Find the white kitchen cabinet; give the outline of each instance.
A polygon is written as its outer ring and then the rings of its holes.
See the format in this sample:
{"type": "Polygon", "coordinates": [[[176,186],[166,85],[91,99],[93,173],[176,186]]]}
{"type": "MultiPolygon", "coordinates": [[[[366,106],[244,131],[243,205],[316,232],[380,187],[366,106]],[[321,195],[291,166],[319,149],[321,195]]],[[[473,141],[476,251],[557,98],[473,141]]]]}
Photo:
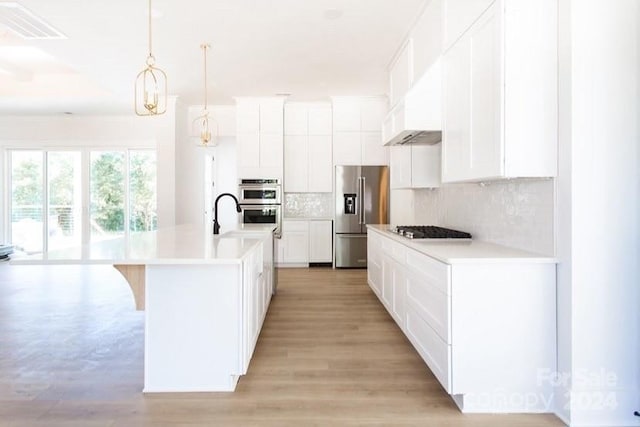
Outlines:
{"type": "Polygon", "coordinates": [[[441,144],[434,145],[400,145],[390,147],[390,185],[392,189],[423,188],[433,188],[441,186],[441,144]]]}
{"type": "Polygon", "coordinates": [[[405,301],[406,297],[406,269],[403,264],[405,255],[405,249],[400,245],[393,242],[384,242],[383,247],[387,244],[392,244],[396,246],[392,249],[384,250],[382,256],[382,301],[385,306],[400,328],[404,331],[405,327],[406,309],[405,301]]]}
{"type": "Polygon", "coordinates": [[[382,146],[382,125],[387,108],[386,99],[382,97],[333,97],[333,165],[388,165],[388,149],[382,146]]]}
{"type": "Polygon", "coordinates": [[[540,368],[555,369],[555,263],[550,259],[527,258],[532,254],[521,256],[517,250],[511,258],[508,248],[496,248],[497,259],[488,255],[489,248],[480,242],[475,257],[472,249],[451,247],[446,251],[440,242],[429,247],[372,227],[368,231],[368,281],[370,286],[447,392],[451,394],[463,412],[515,412],[548,411],[543,401],[553,395],[552,384],[541,384],[537,375],[540,368]],[[545,397],[527,408],[523,402],[506,402],[500,397],[531,394],[545,397]],[[440,256],[445,252],[450,262],[443,262],[424,253],[432,250],[440,256]]]}
{"type": "Polygon", "coordinates": [[[284,140],[284,192],[308,192],[308,184],[309,170],[308,172],[309,145],[308,136],[304,135],[285,135],[284,140]]]}
{"type": "Polygon", "coordinates": [[[362,161],[362,154],[361,133],[352,131],[348,132],[339,131],[335,131],[333,135],[333,161],[334,165],[360,165],[362,161]]]}
{"type": "Polygon", "coordinates": [[[307,220],[303,219],[299,220],[284,220],[282,227],[282,238],[276,242],[277,248],[277,257],[276,261],[279,267],[308,267],[309,263],[331,263],[333,259],[332,253],[333,247],[333,239],[332,220],[311,219],[307,220]]]}
{"type": "Polygon", "coordinates": [[[432,144],[439,143],[442,138],[442,81],[441,62],[438,58],[417,81],[404,97],[389,113],[383,123],[384,144],[388,146],[409,143],[427,143],[432,144]]]}
{"type": "Polygon", "coordinates": [[[333,237],[332,220],[309,220],[309,263],[331,263],[333,259],[333,254],[332,250],[333,246],[333,237]]]}
{"type": "Polygon", "coordinates": [[[522,0],[496,0],[444,55],[444,112],[442,182],[457,182],[524,177],[552,177],[557,175],[557,54],[557,29],[555,25],[557,11],[552,0],[529,2],[522,0]],[[537,19],[540,15],[548,18],[537,19]]]}
{"type": "Polygon", "coordinates": [[[282,179],[283,175],[283,100],[279,98],[236,98],[236,108],[238,156],[237,162],[239,178],[271,177],[282,179]]]}
{"type": "Polygon", "coordinates": [[[333,130],[337,132],[359,132],[361,129],[361,109],[360,100],[358,99],[340,98],[342,99],[334,99],[332,104],[333,116],[333,130]]]}
{"type": "Polygon", "coordinates": [[[290,103],[286,103],[284,107],[284,134],[288,136],[304,135],[308,135],[308,107],[304,104],[290,103]]]}
{"type": "Polygon", "coordinates": [[[327,104],[313,104],[308,107],[308,134],[311,136],[331,136],[333,130],[332,121],[332,112],[331,105],[327,104]]]}
{"type": "Polygon", "coordinates": [[[442,16],[443,0],[431,0],[411,31],[410,36],[412,40],[413,62],[413,72],[414,80],[417,79],[425,73],[432,64],[436,62],[442,53],[442,16]]]}
{"type": "Polygon", "coordinates": [[[498,0],[443,0],[443,47],[445,51],[451,47],[471,26],[493,2],[498,0]]]}
{"type": "Polygon", "coordinates": [[[331,107],[327,104],[315,104],[291,103],[285,105],[284,184],[284,192],[332,192],[332,173],[333,167],[332,158],[331,119],[331,107]]]}
{"type": "Polygon", "coordinates": [[[309,149],[308,160],[308,191],[312,193],[318,193],[322,192],[329,193],[333,192],[332,139],[330,135],[310,135],[308,138],[309,149]]]}
{"type": "Polygon", "coordinates": [[[390,103],[391,107],[395,106],[404,96],[413,83],[413,56],[412,39],[410,38],[405,41],[405,43],[400,50],[397,57],[390,68],[390,103]]]}
{"type": "Polygon", "coordinates": [[[284,220],[282,223],[282,236],[277,242],[277,249],[278,255],[277,262],[280,267],[304,267],[308,266],[309,260],[309,222],[305,220],[284,220]]]}
{"type": "MultiPolygon", "coordinates": [[[[382,134],[379,129],[377,132],[361,132],[361,165],[389,165],[388,148],[383,145],[382,134]]],[[[382,118],[380,122],[382,122],[382,118]]]]}

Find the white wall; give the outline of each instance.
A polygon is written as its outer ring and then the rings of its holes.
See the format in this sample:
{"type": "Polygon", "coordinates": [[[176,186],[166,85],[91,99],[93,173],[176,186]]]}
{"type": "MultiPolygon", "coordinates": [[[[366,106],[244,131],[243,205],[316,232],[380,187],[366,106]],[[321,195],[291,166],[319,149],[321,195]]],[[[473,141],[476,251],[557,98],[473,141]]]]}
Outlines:
{"type": "MultiPolygon", "coordinates": [[[[478,239],[548,255],[554,255],[554,181],[550,180],[519,180],[497,181],[480,184],[461,184],[447,185],[436,189],[414,190],[413,203],[413,219],[416,224],[437,225],[468,232],[478,239]]],[[[393,206],[392,213],[396,218],[401,207],[393,206]]],[[[394,193],[392,199],[395,206],[397,199],[394,193]]]]}
{"type": "MultiPolygon", "coordinates": [[[[158,223],[159,227],[175,224],[175,152],[176,130],[176,99],[172,98],[168,104],[167,114],[155,117],[138,117],[134,115],[120,116],[6,116],[0,117],[0,151],[10,148],[20,148],[55,147],[66,148],[99,147],[103,148],[126,147],[157,148],[158,178],[158,223]]],[[[3,196],[8,193],[3,181],[3,196]]],[[[7,219],[1,217],[3,229],[7,219]]],[[[4,229],[0,231],[0,236],[4,236],[4,229]]],[[[1,209],[0,215],[4,215],[4,209],[1,209]]],[[[7,202],[4,196],[2,203],[7,202]]],[[[4,181],[4,172],[1,177],[4,181]]]]}
{"type": "Polygon", "coordinates": [[[639,123],[640,98],[638,89],[640,72],[639,54],[640,26],[640,3],[635,0],[560,0],[560,163],[558,185],[558,352],[558,368],[569,380],[559,384],[557,410],[570,425],[639,426],[640,421],[632,412],[640,408],[639,385],[639,321],[640,239],[638,222],[640,217],[640,185],[637,172],[640,168],[639,123]]]}

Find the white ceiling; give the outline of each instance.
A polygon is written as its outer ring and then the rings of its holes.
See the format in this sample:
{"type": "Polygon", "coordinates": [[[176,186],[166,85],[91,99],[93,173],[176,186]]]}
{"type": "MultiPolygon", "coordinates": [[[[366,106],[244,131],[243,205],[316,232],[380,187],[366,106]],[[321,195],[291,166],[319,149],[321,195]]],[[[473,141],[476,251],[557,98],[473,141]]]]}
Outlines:
{"type": "MultiPolygon", "coordinates": [[[[153,0],[153,50],[157,65],[167,73],[170,94],[177,95],[188,105],[203,103],[203,66],[201,44],[208,41],[212,46],[208,56],[209,102],[213,104],[232,104],[234,96],[265,96],[289,92],[292,100],[318,100],[333,95],[380,95],[387,91],[387,67],[408,30],[428,0],[153,0]]],[[[22,40],[0,26],[0,114],[96,113],[127,112],[132,111],[133,85],[136,74],[143,69],[147,53],[147,16],[148,4],[146,0],[18,0],[21,4],[69,37],[63,40],[22,40]],[[6,53],[16,46],[29,47],[33,55],[26,61],[6,53]]]]}

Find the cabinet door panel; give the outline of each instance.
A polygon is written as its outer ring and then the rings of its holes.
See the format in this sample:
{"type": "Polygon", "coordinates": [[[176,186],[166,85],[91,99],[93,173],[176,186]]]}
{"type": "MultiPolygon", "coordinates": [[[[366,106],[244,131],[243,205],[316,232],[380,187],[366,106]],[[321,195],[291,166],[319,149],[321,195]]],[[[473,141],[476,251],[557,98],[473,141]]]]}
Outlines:
{"type": "Polygon", "coordinates": [[[362,103],[361,111],[361,130],[367,132],[382,132],[382,125],[387,109],[386,102],[377,99],[362,103]]]}
{"type": "Polygon", "coordinates": [[[381,132],[362,132],[361,139],[362,154],[361,155],[362,165],[388,165],[389,160],[388,157],[388,148],[383,145],[381,132]]]}
{"type": "Polygon", "coordinates": [[[317,135],[308,137],[308,170],[304,172],[308,174],[308,192],[332,192],[333,166],[331,136],[320,136],[317,135]]]}
{"type": "Polygon", "coordinates": [[[295,231],[293,232],[285,232],[286,240],[284,258],[285,263],[302,263],[304,264],[309,262],[309,236],[308,231],[299,232],[295,231]]]}
{"type": "Polygon", "coordinates": [[[331,135],[333,130],[332,125],[332,109],[328,104],[327,106],[309,107],[308,114],[308,135],[331,135]]]}
{"type": "Polygon", "coordinates": [[[439,187],[441,182],[441,144],[435,145],[415,145],[411,146],[411,167],[409,168],[411,172],[411,188],[430,188],[439,187]]]}
{"type": "Polygon", "coordinates": [[[339,165],[360,165],[362,160],[361,155],[361,144],[360,139],[361,137],[360,132],[335,132],[333,138],[333,154],[334,164],[339,165]]]}
{"type": "Polygon", "coordinates": [[[500,42],[500,25],[496,7],[491,7],[473,27],[470,34],[471,50],[471,112],[472,110],[470,135],[471,151],[471,176],[476,179],[485,177],[489,178],[503,176],[503,164],[501,120],[502,105],[500,81],[502,82],[500,42]]]}
{"type": "Polygon", "coordinates": [[[266,101],[260,103],[260,133],[277,133],[282,134],[284,126],[283,105],[282,101],[276,101],[272,102],[266,101]]]}
{"type": "Polygon", "coordinates": [[[459,181],[468,177],[470,168],[470,154],[471,147],[470,143],[471,89],[470,81],[471,65],[471,42],[469,38],[463,38],[451,49],[444,55],[444,86],[445,98],[443,143],[442,141],[443,168],[442,172],[443,182],[459,181]]]}
{"type": "Polygon", "coordinates": [[[444,30],[443,34],[444,50],[452,46],[462,35],[481,15],[495,0],[444,0],[444,30]]]}
{"type": "Polygon", "coordinates": [[[307,135],[308,131],[308,114],[307,107],[302,105],[291,105],[289,104],[284,106],[284,131],[285,135],[307,135]]]}
{"type": "Polygon", "coordinates": [[[390,185],[392,189],[410,188],[411,186],[412,147],[408,145],[403,146],[394,146],[390,147],[390,185]]]}
{"type": "Polygon", "coordinates": [[[427,7],[414,28],[411,35],[413,42],[413,74],[415,80],[424,74],[431,64],[433,64],[440,56],[442,52],[442,0],[432,0],[427,7]]]}
{"type": "Polygon", "coordinates": [[[258,103],[238,102],[236,109],[237,134],[246,133],[255,133],[259,132],[260,111],[258,103]]]}
{"type": "Polygon", "coordinates": [[[308,165],[309,149],[307,136],[297,136],[287,135],[284,139],[284,188],[285,192],[304,192],[308,191],[308,165]]]}
{"type": "Polygon", "coordinates": [[[332,221],[328,220],[325,221],[315,220],[309,222],[309,239],[310,245],[309,252],[309,262],[320,262],[324,263],[332,261],[332,221]]]}
{"type": "Polygon", "coordinates": [[[245,168],[250,167],[260,167],[260,135],[256,132],[252,133],[238,133],[237,137],[238,165],[245,168]]]}
{"type": "Polygon", "coordinates": [[[411,79],[412,70],[411,51],[411,41],[410,38],[401,51],[397,59],[392,66],[390,72],[390,80],[391,84],[390,91],[391,106],[393,107],[406,93],[412,84],[411,79]]]}
{"type": "Polygon", "coordinates": [[[360,104],[357,100],[352,101],[334,101],[333,108],[333,125],[334,131],[340,132],[347,131],[360,131],[361,127],[360,104]]]}
{"type": "Polygon", "coordinates": [[[260,141],[259,153],[260,159],[260,167],[277,167],[281,168],[283,165],[283,134],[260,134],[260,141]]]}

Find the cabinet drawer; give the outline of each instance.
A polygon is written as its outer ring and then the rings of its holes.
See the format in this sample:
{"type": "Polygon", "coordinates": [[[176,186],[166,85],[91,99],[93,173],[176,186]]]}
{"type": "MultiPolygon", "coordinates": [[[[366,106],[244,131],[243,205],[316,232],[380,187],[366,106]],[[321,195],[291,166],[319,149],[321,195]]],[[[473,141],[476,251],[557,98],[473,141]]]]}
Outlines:
{"type": "Polygon", "coordinates": [[[447,295],[450,295],[450,266],[440,262],[430,257],[413,250],[408,250],[406,256],[406,265],[416,273],[422,276],[425,281],[447,295]]]}
{"type": "Polygon", "coordinates": [[[282,226],[283,232],[300,231],[308,231],[309,229],[309,225],[308,221],[300,220],[302,221],[290,221],[284,220],[282,226]]]}
{"type": "Polygon", "coordinates": [[[406,296],[407,304],[411,306],[416,314],[418,315],[431,326],[443,341],[451,345],[451,330],[450,326],[451,312],[451,298],[444,293],[422,276],[414,273],[407,274],[406,285],[406,296]]]}
{"type": "Polygon", "coordinates": [[[418,352],[447,392],[451,394],[451,346],[444,342],[432,328],[409,306],[407,311],[406,322],[406,334],[418,352]]]}
{"type": "Polygon", "coordinates": [[[403,245],[390,239],[384,238],[382,244],[383,252],[399,262],[403,264],[406,262],[406,257],[408,249],[403,245]]]}

